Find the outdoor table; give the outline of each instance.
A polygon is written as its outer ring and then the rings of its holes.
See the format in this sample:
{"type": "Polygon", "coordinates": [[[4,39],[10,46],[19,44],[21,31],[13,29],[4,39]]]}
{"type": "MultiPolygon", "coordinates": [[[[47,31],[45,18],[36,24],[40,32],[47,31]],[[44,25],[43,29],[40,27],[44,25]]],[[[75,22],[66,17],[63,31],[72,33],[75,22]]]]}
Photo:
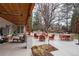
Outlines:
{"type": "Polygon", "coordinates": [[[70,41],[71,39],[71,35],[69,34],[62,34],[61,36],[60,34],[60,39],[63,40],[70,41]]]}

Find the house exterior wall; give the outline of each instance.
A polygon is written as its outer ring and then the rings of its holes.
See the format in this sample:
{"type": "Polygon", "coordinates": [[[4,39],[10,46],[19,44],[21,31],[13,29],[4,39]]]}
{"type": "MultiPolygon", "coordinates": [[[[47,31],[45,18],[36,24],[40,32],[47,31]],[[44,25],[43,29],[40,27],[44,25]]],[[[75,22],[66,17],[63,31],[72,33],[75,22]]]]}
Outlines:
{"type": "Polygon", "coordinates": [[[0,28],[3,28],[2,33],[3,31],[3,35],[11,34],[13,30],[13,26],[14,24],[8,21],[1,17],[0,18],[0,28]]]}

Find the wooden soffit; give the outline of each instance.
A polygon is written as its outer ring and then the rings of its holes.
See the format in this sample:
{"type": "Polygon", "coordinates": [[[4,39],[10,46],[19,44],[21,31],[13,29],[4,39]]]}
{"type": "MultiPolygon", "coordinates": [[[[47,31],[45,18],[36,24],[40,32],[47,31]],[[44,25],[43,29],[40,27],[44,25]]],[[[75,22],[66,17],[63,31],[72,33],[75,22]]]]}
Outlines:
{"type": "Polygon", "coordinates": [[[2,17],[11,22],[17,25],[23,25],[27,23],[27,21],[29,18],[31,16],[34,5],[33,3],[0,3],[0,17],[2,17]]]}

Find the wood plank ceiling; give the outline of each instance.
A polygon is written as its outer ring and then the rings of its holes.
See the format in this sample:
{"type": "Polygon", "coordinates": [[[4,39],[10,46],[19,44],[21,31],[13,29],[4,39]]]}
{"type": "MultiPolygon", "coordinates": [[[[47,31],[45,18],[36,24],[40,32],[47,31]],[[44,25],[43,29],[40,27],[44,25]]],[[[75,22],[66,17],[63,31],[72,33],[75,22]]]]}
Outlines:
{"type": "Polygon", "coordinates": [[[17,25],[25,25],[26,24],[29,17],[31,16],[34,5],[33,3],[0,3],[0,17],[2,17],[11,22],[17,25]]]}

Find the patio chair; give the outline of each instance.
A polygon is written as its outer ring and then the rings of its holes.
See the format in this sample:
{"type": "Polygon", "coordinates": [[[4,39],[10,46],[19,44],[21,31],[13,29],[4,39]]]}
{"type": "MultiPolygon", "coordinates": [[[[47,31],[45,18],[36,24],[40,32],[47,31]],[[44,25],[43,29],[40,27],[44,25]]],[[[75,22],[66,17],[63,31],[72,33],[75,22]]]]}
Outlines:
{"type": "Polygon", "coordinates": [[[36,33],[35,34],[34,32],[34,36],[37,40],[38,36],[36,33]]]}
{"type": "Polygon", "coordinates": [[[49,40],[54,40],[54,38],[55,34],[51,34],[53,35],[49,36],[49,40]]]}
{"type": "Polygon", "coordinates": [[[39,41],[45,41],[45,36],[44,35],[40,35],[39,37],[39,41]]]}

